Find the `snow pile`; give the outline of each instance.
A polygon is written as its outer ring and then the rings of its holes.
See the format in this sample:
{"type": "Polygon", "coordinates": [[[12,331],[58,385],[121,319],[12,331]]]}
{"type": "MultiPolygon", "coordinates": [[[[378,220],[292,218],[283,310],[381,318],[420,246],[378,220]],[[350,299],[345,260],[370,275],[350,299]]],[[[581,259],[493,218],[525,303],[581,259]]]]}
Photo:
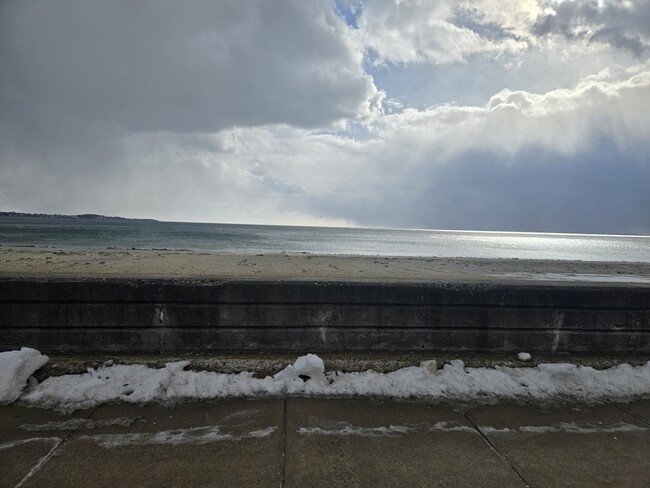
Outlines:
{"type": "Polygon", "coordinates": [[[591,403],[612,400],[623,401],[650,396],[650,362],[638,368],[625,364],[602,370],[568,364],[543,364],[533,368],[466,368],[461,360],[452,361],[439,369],[434,361],[423,362],[420,367],[409,367],[385,374],[371,371],[355,373],[325,372],[323,361],[317,355],[308,354],[275,375],[259,379],[253,377],[253,373],[224,374],[202,371],[185,371],[188,361],[169,363],[162,369],[153,369],[140,365],[112,365],[95,369],[89,368],[87,373],[49,378],[40,384],[29,387],[20,397],[22,402],[36,406],[70,410],[93,407],[103,403],[120,401],[134,403],[167,402],[235,397],[295,395],[334,396],[371,395],[398,398],[420,398],[432,401],[495,403],[499,401],[578,401],[591,403]]]}
{"type": "Polygon", "coordinates": [[[329,385],[325,375],[325,368],[324,363],[321,358],[313,354],[308,354],[297,359],[293,365],[289,365],[285,369],[274,375],[273,379],[285,382],[287,393],[294,393],[311,392],[318,393],[318,390],[329,385]]]}
{"type": "Polygon", "coordinates": [[[13,402],[18,398],[25,387],[30,376],[48,361],[48,357],[40,354],[37,350],[23,347],[20,351],[12,351],[0,353],[0,405],[7,405],[13,402]]]}

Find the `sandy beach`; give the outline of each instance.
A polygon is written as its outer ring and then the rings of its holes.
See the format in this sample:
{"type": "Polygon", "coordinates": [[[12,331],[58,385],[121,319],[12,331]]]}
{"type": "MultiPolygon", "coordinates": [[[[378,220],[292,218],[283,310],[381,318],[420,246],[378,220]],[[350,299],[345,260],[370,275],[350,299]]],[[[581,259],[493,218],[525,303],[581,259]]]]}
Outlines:
{"type": "Polygon", "coordinates": [[[0,246],[0,277],[38,277],[175,278],[263,280],[384,281],[473,282],[511,282],[515,280],[553,282],[593,282],[650,284],[650,263],[627,263],[501,259],[461,259],[406,257],[383,257],[299,254],[238,254],[164,250],[66,249],[51,247],[14,247],[0,246]]]}

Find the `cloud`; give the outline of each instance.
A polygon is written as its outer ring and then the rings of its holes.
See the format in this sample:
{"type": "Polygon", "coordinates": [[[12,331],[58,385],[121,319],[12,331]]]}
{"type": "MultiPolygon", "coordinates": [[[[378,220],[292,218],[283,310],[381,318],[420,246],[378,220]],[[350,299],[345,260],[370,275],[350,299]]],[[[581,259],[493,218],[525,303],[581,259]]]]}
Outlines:
{"type": "Polygon", "coordinates": [[[71,213],[91,212],[176,220],[547,231],[650,233],[650,64],[620,43],[597,40],[611,31],[646,42],[644,31],[624,15],[605,19],[598,6],[583,23],[571,14],[568,28],[560,27],[562,3],[514,2],[505,10],[500,2],[363,2],[230,2],[185,4],[150,2],[27,2],[1,2],[0,29],[0,208],[11,210],[71,213]]]}
{"type": "Polygon", "coordinates": [[[543,14],[538,17],[532,30],[535,35],[542,36],[550,34],[559,34],[570,39],[584,39],[591,42],[605,43],[615,48],[629,51],[638,57],[646,53],[650,45],[650,4],[646,1],[604,1],[580,0],[575,2],[549,3],[543,14]]]}
{"type": "Polygon", "coordinates": [[[369,160],[353,179],[363,183],[360,196],[349,193],[328,203],[332,209],[346,214],[355,220],[380,225],[411,227],[583,232],[650,233],[650,144],[647,133],[650,122],[650,79],[646,65],[629,70],[604,72],[584,79],[571,89],[556,90],[541,94],[506,90],[494,95],[485,106],[440,106],[425,110],[406,110],[400,114],[385,116],[374,124],[375,147],[368,146],[369,160]],[[374,174],[391,176],[387,178],[375,178],[374,174]]]}
{"type": "MultiPolygon", "coordinates": [[[[349,29],[328,2],[193,2],[191,6],[173,2],[139,1],[41,1],[1,2],[0,29],[0,203],[4,208],[72,212],[95,209],[113,214],[117,213],[158,216],[189,215],[188,208],[201,209],[216,201],[237,201],[236,187],[244,194],[249,187],[236,168],[202,167],[215,149],[204,135],[236,127],[251,127],[278,124],[314,128],[332,127],[342,120],[365,120],[378,115],[383,97],[363,69],[363,54],[347,33],[349,29]],[[177,187],[194,196],[179,198],[177,187]]],[[[272,218],[269,211],[259,219],[272,218]]]]}
{"type": "Polygon", "coordinates": [[[2,61],[3,111],[8,119],[26,119],[46,115],[48,123],[56,123],[63,113],[68,121],[93,119],[115,124],[128,131],[214,132],[234,125],[250,126],[279,123],[308,127],[327,125],[340,119],[369,117],[376,109],[379,95],[370,78],[362,69],[362,56],[346,34],[347,27],[327,2],[295,2],[271,1],[242,4],[238,2],[195,2],[190,9],[182,3],[141,0],[136,2],[104,1],[70,1],[44,2],[27,0],[19,2],[3,2],[0,44],[2,61]]]}
{"type": "Polygon", "coordinates": [[[628,140],[642,140],[646,137],[649,118],[648,114],[639,108],[648,105],[648,90],[650,86],[650,75],[647,64],[624,70],[604,70],[598,74],[586,77],[571,89],[559,89],[540,94],[520,90],[516,91],[505,89],[492,96],[484,106],[465,106],[443,105],[423,110],[408,109],[398,114],[384,116],[372,126],[379,137],[389,136],[409,139],[399,141],[412,149],[416,147],[434,147],[444,140],[445,154],[463,151],[468,145],[511,154],[529,145],[537,145],[568,153],[579,150],[593,142],[591,137],[602,132],[623,144],[628,140]]]}
{"type": "Polygon", "coordinates": [[[650,233],[650,172],[648,132],[650,110],[638,110],[649,101],[650,76],[645,65],[631,69],[605,71],[583,79],[575,87],[540,93],[505,90],[494,95],[486,104],[478,106],[440,106],[422,110],[409,109],[377,119],[369,125],[370,137],[359,141],[340,132],[326,133],[286,126],[228,129],[213,135],[196,136],[156,133],[135,135],[130,138],[126,176],[119,192],[126,208],[147,208],[150,215],[174,213],[179,218],[254,222],[351,223],[374,226],[614,233],[650,233]]]}
{"type": "Polygon", "coordinates": [[[377,1],[364,3],[362,11],[356,22],[360,41],[369,50],[376,55],[376,62],[397,64],[420,63],[427,62],[437,64],[463,62],[471,55],[486,53],[496,56],[505,53],[520,52],[528,45],[515,34],[513,25],[495,23],[497,18],[493,10],[486,13],[481,10],[481,3],[444,1],[434,3],[417,0],[410,1],[377,1]]]}
{"type": "Polygon", "coordinates": [[[370,52],[376,64],[397,64],[426,63],[437,64],[464,63],[476,56],[486,56],[492,59],[513,56],[519,58],[530,49],[543,46],[553,50],[556,46],[544,39],[550,35],[558,35],[577,43],[584,50],[584,44],[606,44],[616,49],[626,50],[638,57],[645,55],[650,44],[650,3],[644,1],[594,0],[563,1],[549,0],[524,0],[509,2],[442,1],[433,3],[422,0],[396,0],[392,1],[371,1],[360,3],[356,8],[362,12],[354,19],[360,41],[370,52]]]}

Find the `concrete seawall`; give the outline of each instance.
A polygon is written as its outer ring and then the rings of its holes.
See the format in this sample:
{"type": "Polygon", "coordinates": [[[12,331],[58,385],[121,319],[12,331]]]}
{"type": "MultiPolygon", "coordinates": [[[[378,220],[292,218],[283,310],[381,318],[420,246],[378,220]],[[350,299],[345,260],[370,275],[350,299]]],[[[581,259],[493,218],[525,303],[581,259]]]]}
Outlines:
{"type": "Polygon", "coordinates": [[[99,352],[104,353],[238,352],[295,352],[362,351],[385,352],[520,352],[567,353],[594,352],[650,354],[650,289],[647,285],[534,283],[526,284],[384,282],[251,281],[176,279],[32,279],[0,278],[0,351],[28,345],[47,353],[99,352]]]}

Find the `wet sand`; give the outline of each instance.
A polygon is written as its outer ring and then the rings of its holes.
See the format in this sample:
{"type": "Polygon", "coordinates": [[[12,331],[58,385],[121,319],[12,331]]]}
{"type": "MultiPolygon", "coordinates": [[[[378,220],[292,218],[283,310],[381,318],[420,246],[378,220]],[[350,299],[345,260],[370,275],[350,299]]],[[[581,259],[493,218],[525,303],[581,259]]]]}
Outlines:
{"type": "Polygon", "coordinates": [[[495,282],[532,281],[574,283],[590,282],[594,283],[650,285],[650,263],[628,263],[502,259],[469,259],[410,257],[383,257],[299,254],[239,254],[165,250],[65,249],[50,247],[16,247],[0,246],[0,277],[103,278],[181,278],[204,279],[271,280],[456,282],[495,282]]]}

